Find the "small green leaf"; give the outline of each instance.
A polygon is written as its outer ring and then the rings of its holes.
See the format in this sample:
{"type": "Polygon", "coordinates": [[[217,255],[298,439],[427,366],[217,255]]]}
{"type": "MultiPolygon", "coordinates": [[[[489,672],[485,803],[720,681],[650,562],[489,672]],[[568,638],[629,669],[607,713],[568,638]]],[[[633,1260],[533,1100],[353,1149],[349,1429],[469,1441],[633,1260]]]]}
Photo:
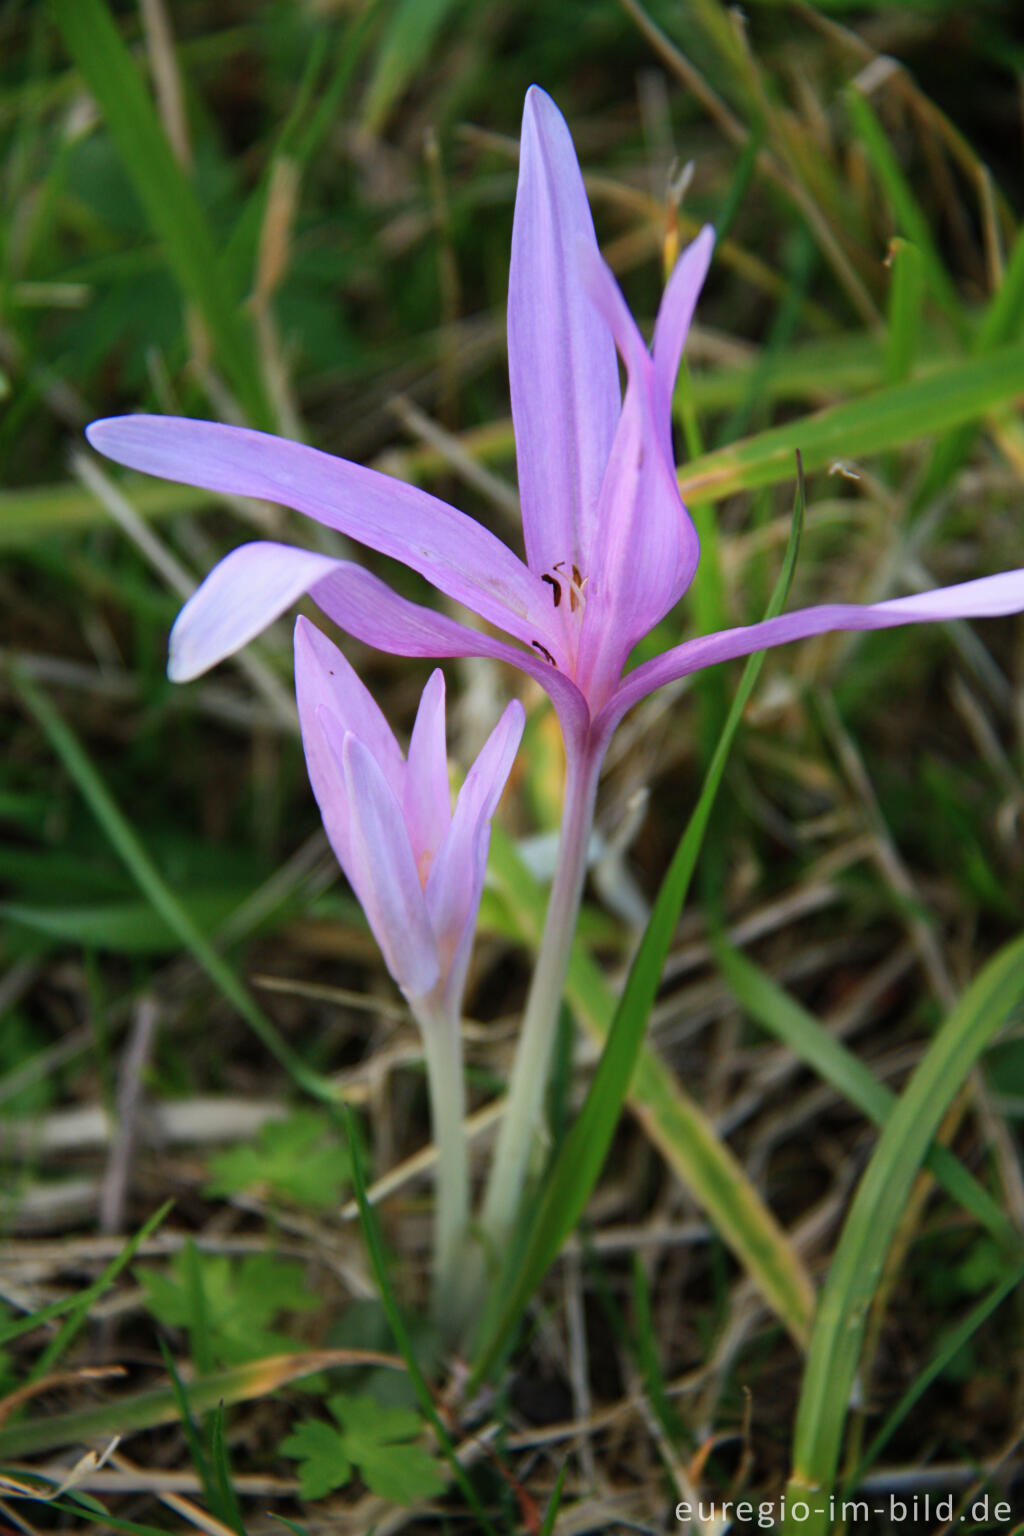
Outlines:
{"type": "Polygon", "coordinates": [[[414,1441],[423,1431],[423,1420],[415,1410],[381,1405],[373,1397],[335,1394],[327,1402],[341,1429],[316,1421],[305,1421],[282,1445],[283,1454],[303,1459],[299,1474],[303,1498],[316,1499],[347,1482],[354,1464],[368,1487],[380,1496],[403,1505],[441,1494],[449,1483],[434,1457],[414,1441]]]}
{"type": "Polygon", "coordinates": [[[416,1438],[422,1431],[422,1419],[415,1410],[403,1407],[380,1405],[373,1397],[336,1394],[328,1400],[328,1408],[344,1430],[347,1444],[354,1459],[360,1461],[362,1448],[385,1443],[398,1443],[416,1438]]]}
{"type": "Polygon", "coordinates": [[[237,1261],[222,1255],[209,1255],[193,1250],[191,1260],[196,1276],[190,1276],[187,1250],[176,1255],[168,1273],[144,1267],[136,1272],[146,1294],[147,1307],[164,1326],[189,1329],[194,1345],[201,1331],[211,1362],[219,1364],[241,1364],[267,1354],[287,1352],[298,1347],[289,1336],[272,1330],[269,1325],[283,1314],[315,1308],[318,1299],[306,1289],[303,1265],[279,1260],[268,1254],[249,1255],[237,1261]],[[194,1302],[197,1276],[202,1297],[202,1318],[197,1317],[194,1302]]]}
{"type": "Polygon", "coordinates": [[[280,1122],[271,1122],[262,1127],[254,1144],[235,1147],[219,1153],[209,1160],[212,1177],[205,1190],[211,1196],[229,1195],[258,1186],[269,1190],[272,1194],[314,1209],[329,1209],[337,1205],[352,1173],[349,1152],[332,1137],[326,1117],[311,1110],[302,1110],[280,1122]]]}
{"type": "Polygon", "coordinates": [[[352,1466],[346,1455],[342,1436],[331,1426],[321,1421],[306,1420],[282,1442],[280,1449],[283,1454],[300,1462],[298,1470],[301,1497],[307,1500],[316,1500],[349,1482],[352,1474],[352,1466]]]}
{"type": "Polygon", "coordinates": [[[394,1445],[367,1446],[359,1462],[359,1469],[367,1485],[380,1496],[399,1504],[413,1504],[423,1499],[437,1497],[446,1490],[447,1482],[436,1461],[423,1447],[414,1444],[401,1446],[398,1455],[394,1445]]]}

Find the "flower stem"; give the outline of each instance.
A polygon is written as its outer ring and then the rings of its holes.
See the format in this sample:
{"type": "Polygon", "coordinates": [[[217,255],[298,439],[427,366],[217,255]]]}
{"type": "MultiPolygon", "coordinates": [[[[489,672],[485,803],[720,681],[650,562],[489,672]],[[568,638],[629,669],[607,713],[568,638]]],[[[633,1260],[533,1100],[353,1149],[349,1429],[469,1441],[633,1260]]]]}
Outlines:
{"type": "Polygon", "coordinates": [[[437,1152],[435,1191],[433,1297],[435,1319],[445,1339],[452,1344],[462,1328],[467,1302],[464,1280],[464,1253],[469,1213],[469,1186],[467,1152],[464,1129],[465,1100],[460,1021],[432,999],[409,999],[420,1027],[424,1044],[433,1136],[437,1152]]]}
{"type": "Polygon", "coordinates": [[[525,1180],[529,1158],[541,1113],[558,1017],[583,888],[597,786],[604,751],[569,751],[565,794],[557,860],[544,927],[481,1216],[481,1228],[491,1251],[500,1251],[515,1220],[525,1180]]]}

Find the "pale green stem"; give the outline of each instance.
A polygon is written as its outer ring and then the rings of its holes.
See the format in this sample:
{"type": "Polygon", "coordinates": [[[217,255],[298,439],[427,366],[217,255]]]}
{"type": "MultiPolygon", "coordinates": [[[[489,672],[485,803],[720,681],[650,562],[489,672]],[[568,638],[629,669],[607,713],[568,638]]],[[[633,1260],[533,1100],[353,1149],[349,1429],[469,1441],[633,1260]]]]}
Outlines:
{"type": "Polygon", "coordinates": [[[464,1131],[465,1097],[459,1016],[452,1017],[437,998],[409,999],[421,1031],[424,1045],[433,1137],[437,1153],[435,1188],[433,1293],[435,1318],[445,1339],[451,1344],[458,1337],[465,1315],[465,1246],[469,1213],[469,1185],[467,1151],[464,1131]]]}
{"type": "Polygon", "coordinates": [[[559,848],[543,933],[528,998],[481,1217],[481,1225],[487,1247],[500,1253],[516,1218],[541,1113],[560,1008],[585,877],[597,786],[604,750],[589,749],[569,753],[559,848]]]}

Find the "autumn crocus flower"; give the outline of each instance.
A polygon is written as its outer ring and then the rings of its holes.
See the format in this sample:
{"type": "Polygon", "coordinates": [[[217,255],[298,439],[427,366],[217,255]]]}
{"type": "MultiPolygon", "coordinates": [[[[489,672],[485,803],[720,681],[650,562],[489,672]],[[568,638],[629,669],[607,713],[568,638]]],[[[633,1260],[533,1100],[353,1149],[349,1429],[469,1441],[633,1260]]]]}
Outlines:
{"type": "Polygon", "coordinates": [[[249,640],[306,592],[347,632],[386,651],[417,656],[483,655],[505,660],[538,679],[552,699],[564,729],[568,768],[560,856],[485,1210],[485,1226],[497,1235],[511,1218],[542,1093],[551,1038],[582,886],[597,778],[608,739],[625,712],[661,684],[722,661],[831,630],[854,630],[1011,613],[1024,609],[1024,570],[870,605],[828,604],[685,642],[623,674],[631,650],[684,595],[699,561],[698,539],[678,492],[671,444],[671,399],[682,347],[713,250],[714,232],[707,227],[683,253],[668,281],[648,349],[599,250],[579,168],[566,124],[549,96],[532,86],[524,110],[510,273],[508,316],[509,373],[523,519],[524,561],[480,524],[420,489],[298,444],[215,423],[137,416],[98,422],[88,430],[94,447],[130,467],[217,491],[261,497],[296,509],[405,564],[501,632],[485,634],[404,598],[359,565],[280,544],[251,543],[226,556],[185,606],[172,632],[170,674],[181,681],[196,676],[249,640]],[[627,383],[621,392],[616,352],[625,366],[627,383]]]}
{"type": "Polygon", "coordinates": [[[547,690],[560,715],[570,754],[604,745],[625,711],[661,684],[720,661],[823,632],[1007,613],[1024,608],[1024,573],[1019,571],[875,605],[831,604],[683,643],[622,677],[631,650],[683,596],[698,566],[698,538],[679,496],[671,444],[671,397],[683,345],[713,250],[714,232],[708,226],[683,253],[666,286],[649,351],[599,250],[579,168],[566,124],[549,96],[532,86],[525,103],[511,258],[508,315],[509,370],[526,561],[476,521],[420,489],[381,473],[263,433],[206,422],[138,415],[95,422],[87,431],[92,446],[124,465],[215,491],[252,496],[287,505],[416,570],[442,592],[473,610],[506,638],[481,633],[398,594],[357,564],[267,541],[243,545],[221,561],[182,610],[171,636],[169,674],[178,682],[193,679],[251,639],[307,591],[339,626],[362,641],[397,654],[424,656],[487,655],[531,673],[547,690]],[[626,367],[627,389],[621,393],[616,350],[626,367]]]}
{"type": "Polygon", "coordinates": [[[510,702],[468,773],[452,809],[446,753],[444,678],[435,670],[423,691],[406,758],[376,703],[338,648],[302,617],[295,629],[295,680],[303,743],[311,781],[331,844],[365,912],[391,974],[404,993],[423,1033],[438,1165],[436,1281],[442,1314],[450,1315],[459,1289],[456,1280],[468,1214],[468,1183],[463,1128],[464,1106],[460,1035],[462,998],[484,878],[492,818],[523,734],[524,712],[519,701],[510,702]]]}

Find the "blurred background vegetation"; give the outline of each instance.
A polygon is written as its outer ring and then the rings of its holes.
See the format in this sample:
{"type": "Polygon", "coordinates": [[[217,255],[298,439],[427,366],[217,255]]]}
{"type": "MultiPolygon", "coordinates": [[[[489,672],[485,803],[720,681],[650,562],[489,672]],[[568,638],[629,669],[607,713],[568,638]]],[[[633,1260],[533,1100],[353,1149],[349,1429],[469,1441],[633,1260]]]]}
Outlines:
{"type": "MultiPolygon", "coordinates": [[[[0,1456],[42,1451],[51,1472],[70,1446],[138,1425],[122,1461],[78,1480],[129,1519],[196,1524],[195,1509],[155,1504],[161,1466],[229,1526],[271,1529],[268,1506],[296,1515],[295,1466],[278,1449],[311,1397],[243,1369],[287,1347],[391,1348],[347,1199],[349,1159],[336,1125],[301,1096],[279,1060],[336,1078],[358,1111],[373,1174],[383,1175],[422,1149],[427,1123],[417,1041],[320,833],[290,702],[290,622],[196,685],[165,679],[166,636],[183,596],[225,550],[255,535],[340,546],[281,510],[122,475],[87,454],[80,430],[91,418],[136,409],[244,420],[423,482],[515,542],[518,537],[503,312],[522,98],[532,80],[551,91],[573,129],[602,243],[639,317],[654,315],[670,244],[711,219],[721,234],[678,397],[681,476],[707,552],[695,592],[652,639],[658,649],[699,628],[761,617],[788,536],[795,446],[809,467],[809,516],[791,603],[873,599],[1024,564],[1024,243],[1020,240],[1023,34],[1015,0],[874,5],[638,0],[138,0],[8,0],[0,12],[0,581],[2,665],[0,1027],[0,1381],[39,1402],[0,1408],[0,1456]],[[180,1426],[158,1340],[201,1372],[244,1370],[202,1404],[246,1399],[211,1428],[224,1491],[180,1426]],[[104,1408],[122,1387],[75,1374],[117,1365],[137,1391],[163,1383],[166,1412],[104,1408]],[[115,1278],[106,1269],[166,1199],[175,1203],[115,1278]],[[26,1327],[47,1306],[64,1320],[26,1327]]],[[[897,1090],[948,1006],[997,946],[1020,929],[1022,624],[1007,621],[828,639],[771,655],[742,730],[652,1025],[651,1043],[729,1142],[817,1281],[874,1133],[858,1108],[769,1035],[710,958],[703,913],[721,914],[762,969],[897,1090]]],[[[470,1460],[507,1529],[536,1529],[559,1465],[570,1450],[560,1529],[663,1529],[676,1496],[777,1491],[785,1475],[800,1353],[647,1133],[627,1119],[612,1167],[507,1376],[470,1460]]],[[[953,1202],[920,1188],[873,1311],[848,1469],[893,1407],[923,1395],[877,1450],[892,1485],[935,1462],[958,1495],[1020,1452],[1021,1302],[1000,1246],[953,1202]]],[[[692,805],[735,675],[722,668],[696,686],[663,691],[627,721],[610,759],[584,934],[614,982],[692,805]]],[[[1020,1228],[1024,1039],[1011,1027],[959,1100],[946,1139],[1020,1228]]],[[[514,891],[488,894],[466,1028],[475,1106],[487,1104],[505,1076],[527,967],[514,891]]],[[[359,1442],[347,1397],[333,1414],[350,1468],[330,1496],[333,1528],[393,1530],[392,1502],[438,1497],[446,1482],[432,1462],[400,1487],[377,1465],[420,1428],[395,1419],[359,1442]]],[[[529,733],[502,819],[542,876],[561,791],[558,740],[542,700],[525,690],[529,733]]],[[[413,1167],[380,1210],[410,1313],[422,1302],[430,1189],[413,1167]]],[[[474,661],[449,667],[456,759],[465,762],[519,678],[474,661]]],[[[428,668],[345,645],[396,726],[406,730],[428,668]]],[[[557,1141],[594,1056],[567,1031],[550,1114],[557,1141]]],[[[406,1405],[394,1372],[324,1375],[320,1388],[406,1405]]]]}

